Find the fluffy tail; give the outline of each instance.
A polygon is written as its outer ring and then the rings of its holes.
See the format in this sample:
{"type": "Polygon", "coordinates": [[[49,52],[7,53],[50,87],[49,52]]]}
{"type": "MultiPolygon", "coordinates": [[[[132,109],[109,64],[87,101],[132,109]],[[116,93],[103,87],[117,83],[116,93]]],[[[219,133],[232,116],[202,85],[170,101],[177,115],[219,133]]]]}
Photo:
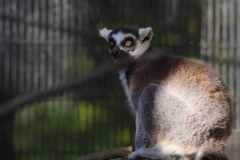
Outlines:
{"type": "Polygon", "coordinates": [[[210,139],[210,140],[204,143],[200,148],[199,152],[197,153],[196,160],[229,160],[226,154],[225,153],[226,144],[222,141],[223,140],[219,141],[214,139],[210,139]]]}

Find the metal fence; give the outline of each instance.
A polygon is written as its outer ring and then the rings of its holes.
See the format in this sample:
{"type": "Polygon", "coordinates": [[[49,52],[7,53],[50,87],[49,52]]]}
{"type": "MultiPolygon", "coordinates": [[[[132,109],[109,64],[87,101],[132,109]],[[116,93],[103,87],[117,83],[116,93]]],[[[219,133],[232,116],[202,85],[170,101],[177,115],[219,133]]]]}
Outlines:
{"type": "MultiPolygon", "coordinates": [[[[238,39],[239,29],[238,24],[239,18],[238,14],[240,5],[238,1],[216,0],[197,1],[187,0],[165,0],[155,1],[135,0],[131,1],[113,0],[41,0],[36,1],[30,0],[0,0],[0,106],[6,102],[11,101],[30,93],[35,93],[83,74],[104,62],[110,60],[107,49],[102,38],[98,36],[98,29],[104,27],[115,28],[124,24],[143,27],[152,26],[154,33],[152,43],[153,47],[164,50],[172,54],[198,58],[202,58],[219,71],[234,97],[234,106],[236,118],[235,128],[239,129],[240,104],[239,81],[240,76],[238,39]]],[[[16,110],[16,112],[0,122],[0,159],[24,160],[47,159],[69,159],[94,152],[133,144],[135,131],[134,119],[128,111],[124,94],[116,75],[96,81],[76,91],[68,92],[48,99],[44,99],[23,109],[16,110]]],[[[231,143],[228,151],[233,151],[237,145],[231,143]]],[[[230,154],[235,155],[236,151],[230,154]]]]}
{"type": "Polygon", "coordinates": [[[208,0],[203,2],[202,8],[202,12],[201,43],[201,54],[202,58],[206,61],[221,74],[223,79],[229,88],[233,98],[233,104],[235,119],[234,129],[236,129],[233,133],[231,137],[228,142],[228,152],[231,159],[236,160],[240,157],[239,151],[240,143],[240,131],[239,133],[240,125],[240,45],[240,28],[239,24],[240,20],[240,2],[237,0],[208,0]]]}
{"type": "Polygon", "coordinates": [[[209,0],[204,2],[203,9],[202,31],[201,42],[201,54],[204,60],[205,60],[221,74],[223,79],[228,86],[233,97],[233,103],[235,114],[236,119],[235,124],[235,129],[240,129],[240,45],[240,28],[239,24],[240,20],[240,5],[239,1],[233,0],[228,1],[228,0],[219,1],[215,0],[209,0]]]}

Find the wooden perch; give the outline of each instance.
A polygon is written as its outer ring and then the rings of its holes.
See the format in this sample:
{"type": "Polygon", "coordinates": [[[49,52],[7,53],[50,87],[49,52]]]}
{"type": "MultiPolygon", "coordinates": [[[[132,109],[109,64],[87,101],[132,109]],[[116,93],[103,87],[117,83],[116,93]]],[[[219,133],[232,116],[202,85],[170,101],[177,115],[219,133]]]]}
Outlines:
{"type": "Polygon", "coordinates": [[[72,160],[102,160],[118,158],[123,158],[130,154],[132,151],[132,146],[128,146],[130,147],[125,147],[113,149],[100,152],[93,153],[85,156],[79,157],[72,160]]]}
{"type": "Polygon", "coordinates": [[[151,53],[149,54],[141,57],[137,59],[133,59],[129,58],[130,59],[123,60],[117,63],[106,63],[102,66],[98,67],[84,76],[81,77],[57,86],[53,86],[52,88],[46,90],[39,93],[24,96],[22,99],[10,102],[0,107],[0,118],[1,118],[11,113],[16,109],[19,109],[25,106],[33,103],[41,99],[47,98],[57,94],[63,93],[63,92],[79,88],[94,80],[104,77],[113,73],[116,73],[118,70],[126,67],[133,64],[140,63],[148,61],[158,61],[162,58],[164,54],[161,54],[151,53]]]}
{"type": "MultiPolygon", "coordinates": [[[[85,156],[79,157],[71,160],[105,160],[117,158],[124,158],[129,155],[132,151],[132,146],[128,146],[130,147],[125,147],[113,149],[100,152],[93,153],[85,156]]],[[[137,159],[134,160],[149,160],[151,159],[141,158],[137,158],[137,159]]]]}

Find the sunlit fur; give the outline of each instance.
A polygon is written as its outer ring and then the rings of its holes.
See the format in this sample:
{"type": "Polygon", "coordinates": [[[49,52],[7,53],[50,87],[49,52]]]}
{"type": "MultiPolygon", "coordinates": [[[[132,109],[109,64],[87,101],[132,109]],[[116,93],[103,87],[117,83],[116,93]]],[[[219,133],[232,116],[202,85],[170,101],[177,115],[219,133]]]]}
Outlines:
{"type": "Polygon", "coordinates": [[[231,133],[233,116],[231,103],[231,98],[226,86],[216,72],[202,62],[197,60],[173,56],[169,56],[163,53],[149,48],[151,39],[153,35],[151,27],[143,28],[121,27],[115,30],[101,29],[99,34],[108,41],[112,37],[116,42],[116,46],[108,49],[116,62],[121,59],[129,57],[137,58],[144,54],[156,53],[165,55],[158,63],[149,62],[141,63],[119,71],[119,77],[121,81],[132,110],[136,117],[136,122],[135,151],[128,156],[127,159],[133,159],[139,157],[144,157],[152,159],[160,159],[168,160],[172,159],[197,160],[228,160],[227,156],[225,153],[226,141],[231,133]],[[123,45],[124,39],[129,36],[133,37],[135,45],[130,49],[123,45]],[[155,147],[151,149],[148,148],[151,143],[155,147]]]}

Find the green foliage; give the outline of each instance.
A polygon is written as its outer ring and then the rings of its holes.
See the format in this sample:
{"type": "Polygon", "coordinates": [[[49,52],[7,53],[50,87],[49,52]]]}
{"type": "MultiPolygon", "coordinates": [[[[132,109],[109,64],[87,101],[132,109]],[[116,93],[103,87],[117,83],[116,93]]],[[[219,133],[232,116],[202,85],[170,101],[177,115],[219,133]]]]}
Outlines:
{"type": "Polygon", "coordinates": [[[90,153],[93,151],[100,151],[122,146],[130,145],[133,136],[131,134],[133,133],[131,120],[131,116],[123,110],[124,105],[122,102],[116,103],[115,99],[106,100],[100,99],[93,102],[85,101],[67,100],[60,99],[58,100],[51,100],[38,103],[31,107],[18,112],[15,116],[14,139],[14,150],[17,152],[30,152],[30,155],[23,155],[18,159],[34,159],[38,157],[49,159],[58,153],[66,152],[65,158],[70,159],[82,155],[90,153]],[[43,151],[50,154],[37,154],[43,151]],[[121,114],[113,113],[116,112],[121,114]]]}

